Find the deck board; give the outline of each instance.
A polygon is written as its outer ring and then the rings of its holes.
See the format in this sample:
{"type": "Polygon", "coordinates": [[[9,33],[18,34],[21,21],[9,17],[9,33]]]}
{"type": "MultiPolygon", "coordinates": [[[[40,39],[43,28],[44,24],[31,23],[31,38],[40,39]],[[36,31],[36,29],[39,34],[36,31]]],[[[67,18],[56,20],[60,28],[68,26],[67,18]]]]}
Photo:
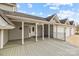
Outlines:
{"type": "Polygon", "coordinates": [[[39,39],[38,42],[35,42],[34,39],[34,38],[30,40],[25,40],[25,44],[23,45],[21,45],[21,41],[19,40],[15,41],[11,41],[6,44],[3,49],[0,50],[0,55],[5,56],[75,56],[79,55],[79,48],[69,44],[66,42],[58,40],[45,38],[45,40],[39,39]]]}

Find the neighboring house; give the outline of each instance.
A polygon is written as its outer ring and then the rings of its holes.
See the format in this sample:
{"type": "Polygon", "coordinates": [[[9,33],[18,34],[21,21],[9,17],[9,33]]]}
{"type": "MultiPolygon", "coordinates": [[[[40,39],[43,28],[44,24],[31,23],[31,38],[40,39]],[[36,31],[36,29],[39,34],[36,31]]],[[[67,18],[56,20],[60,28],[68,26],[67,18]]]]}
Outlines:
{"type": "Polygon", "coordinates": [[[79,32],[79,24],[77,24],[76,29],[76,34],[78,34],[79,32]]]}
{"type": "Polygon", "coordinates": [[[22,44],[24,44],[24,39],[27,38],[35,37],[35,41],[38,41],[38,37],[42,37],[42,40],[44,40],[44,37],[48,37],[48,39],[52,38],[55,39],[66,40],[68,40],[66,39],[72,35],[74,35],[75,31],[75,25],[73,21],[69,21],[68,19],[59,20],[58,16],[55,14],[50,16],[46,18],[39,17],[35,16],[22,13],[18,12],[16,12],[16,4],[14,3],[2,3],[4,4],[0,4],[0,48],[4,48],[2,47],[10,40],[16,40],[20,39],[22,40],[22,44]]]}

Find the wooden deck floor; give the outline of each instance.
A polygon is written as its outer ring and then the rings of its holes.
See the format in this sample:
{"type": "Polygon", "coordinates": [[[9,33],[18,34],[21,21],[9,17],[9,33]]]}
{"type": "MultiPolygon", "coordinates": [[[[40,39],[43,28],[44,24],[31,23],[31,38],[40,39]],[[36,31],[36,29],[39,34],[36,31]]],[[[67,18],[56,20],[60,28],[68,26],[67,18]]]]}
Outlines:
{"type": "Polygon", "coordinates": [[[58,40],[50,39],[45,38],[45,40],[41,40],[41,38],[38,42],[34,42],[34,40],[30,39],[32,40],[25,40],[25,44],[23,45],[21,45],[21,41],[20,40],[8,42],[8,44],[3,47],[5,48],[0,50],[0,55],[5,56],[78,56],[79,54],[79,48],[71,45],[66,42],[58,40]]]}

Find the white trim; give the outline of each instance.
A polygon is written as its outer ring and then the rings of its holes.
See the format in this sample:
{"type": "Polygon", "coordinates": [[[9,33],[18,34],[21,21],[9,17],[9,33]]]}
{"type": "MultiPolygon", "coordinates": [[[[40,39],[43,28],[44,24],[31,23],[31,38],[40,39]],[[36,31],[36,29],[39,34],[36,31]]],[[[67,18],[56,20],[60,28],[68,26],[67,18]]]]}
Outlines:
{"type": "Polygon", "coordinates": [[[24,22],[22,22],[22,44],[24,44],[24,22]]]}
{"type": "Polygon", "coordinates": [[[35,29],[36,33],[35,31],[36,39],[35,41],[37,42],[38,40],[37,41],[38,32],[38,28],[37,27],[38,23],[35,24],[36,30],[35,29]]]}
{"type": "Polygon", "coordinates": [[[0,46],[1,44],[0,48],[3,48],[3,44],[4,36],[4,31],[5,30],[1,29],[1,40],[0,44],[1,42],[0,46]]]}
{"type": "Polygon", "coordinates": [[[44,24],[42,24],[42,40],[44,40],[44,24]]]}

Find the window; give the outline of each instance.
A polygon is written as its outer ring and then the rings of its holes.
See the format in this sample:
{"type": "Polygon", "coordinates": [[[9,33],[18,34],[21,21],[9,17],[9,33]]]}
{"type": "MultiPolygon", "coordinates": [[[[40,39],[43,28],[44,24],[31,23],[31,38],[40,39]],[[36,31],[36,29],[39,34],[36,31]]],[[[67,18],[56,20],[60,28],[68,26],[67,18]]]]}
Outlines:
{"type": "Polygon", "coordinates": [[[19,27],[19,30],[22,30],[22,27],[19,27]]]}
{"type": "Polygon", "coordinates": [[[32,27],[32,31],[34,32],[34,27],[32,27]]]}

